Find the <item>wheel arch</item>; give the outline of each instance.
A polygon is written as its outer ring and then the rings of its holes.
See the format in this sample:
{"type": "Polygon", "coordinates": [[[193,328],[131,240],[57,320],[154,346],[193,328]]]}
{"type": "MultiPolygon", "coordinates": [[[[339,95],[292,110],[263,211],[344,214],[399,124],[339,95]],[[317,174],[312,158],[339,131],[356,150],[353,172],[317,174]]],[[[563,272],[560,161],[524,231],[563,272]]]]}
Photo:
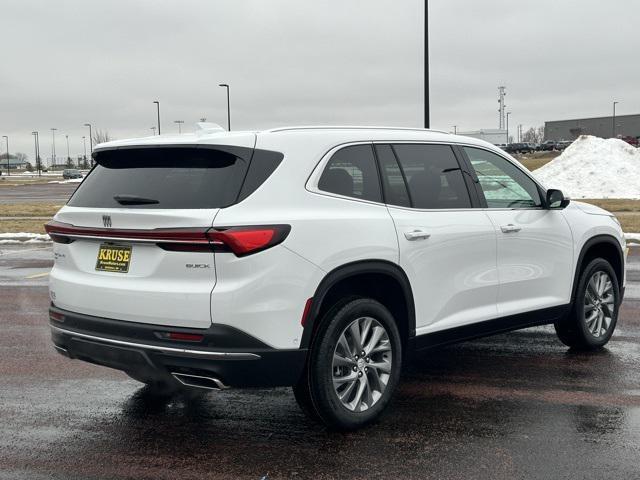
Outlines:
{"type": "Polygon", "coordinates": [[[610,262],[614,270],[621,289],[624,281],[624,256],[621,245],[616,238],[611,235],[606,234],[602,234],[589,238],[582,247],[576,265],[573,281],[571,297],[571,303],[575,302],[576,292],[580,276],[586,263],[595,258],[602,257],[610,262]]]}
{"type": "Polygon", "coordinates": [[[327,274],[319,284],[314,294],[310,309],[306,318],[301,343],[301,348],[309,348],[314,334],[318,327],[323,314],[342,296],[349,293],[367,295],[379,301],[389,309],[398,323],[405,351],[410,350],[413,346],[413,341],[415,337],[415,308],[412,290],[407,275],[401,267],[393,263],[382,260],[366,260],[349,263],[338,267],[327,274]]]}

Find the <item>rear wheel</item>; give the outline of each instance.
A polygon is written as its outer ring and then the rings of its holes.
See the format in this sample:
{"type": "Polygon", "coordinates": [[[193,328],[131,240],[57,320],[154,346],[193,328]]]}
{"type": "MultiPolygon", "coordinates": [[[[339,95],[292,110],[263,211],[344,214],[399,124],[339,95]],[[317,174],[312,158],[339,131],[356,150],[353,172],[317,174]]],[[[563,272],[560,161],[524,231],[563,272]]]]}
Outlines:
{"type": "Polygon", "coordinates": [[[300,382],[294,389],[296,398],[304,411],[332,428],[348,430],[358,428],[374,421],[382,412],[391,400],[399,379],[402,357],[400,335],[393,316],[383,305],[372,299],[358,298],[345,300],[331,309],[323,318],[310,350],[307,368],[300,382]]]}
{"type": "Polygon", "coordinates": [[[608,343],[616,327],[620,298],[619,287],[616,275],[609,262],[602,258],[596,258],[588,263],[581,273],[578,283],[574,303],[568,317],[554,324],[557,335],[564,344],[573,348],[586,349],[594,349],[602,347],[608,343]]]}

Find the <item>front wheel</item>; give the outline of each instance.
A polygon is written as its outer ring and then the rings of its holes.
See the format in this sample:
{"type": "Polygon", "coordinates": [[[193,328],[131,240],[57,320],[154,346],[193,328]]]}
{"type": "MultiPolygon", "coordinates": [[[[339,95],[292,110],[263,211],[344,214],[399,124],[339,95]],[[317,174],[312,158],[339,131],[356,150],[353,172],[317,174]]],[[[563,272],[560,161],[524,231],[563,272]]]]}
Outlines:
{"type": "Polygon", "coordinates": [[[381,414],[392,398],[400,376],[402,356],[400,336],[395,320],[387,308],[372,298],[349,299],[339,303],[326,313],[314,338],[304,376],[296,387],[296,397],[305,411],[332,428],[346,430],[356,429],[372,422],[381,414]]]}
{"type": "Polygon", "coordinates": [[[608,343],[616,326],[620,301],[619,285],[614,271],[609,262],[601,258],[596,258],[588,263],[581,273],[578,283],[574,302],[570,314],[563,320],[555,323],[555,329],[558,336],[565,345],[575,348],[588,350],[602,347],[608,343]]]}

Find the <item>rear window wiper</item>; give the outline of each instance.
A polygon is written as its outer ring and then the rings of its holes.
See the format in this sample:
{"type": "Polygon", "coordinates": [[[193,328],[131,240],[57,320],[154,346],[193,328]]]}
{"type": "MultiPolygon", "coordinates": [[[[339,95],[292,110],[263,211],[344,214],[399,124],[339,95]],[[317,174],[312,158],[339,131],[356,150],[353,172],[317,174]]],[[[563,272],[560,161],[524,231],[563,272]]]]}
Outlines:
{"type": "Polygon", "coordinates": [[[153,204],[157,204],[161,203],[157,200],[133,195],[119,194],[113,197],[116,201],[122,205],[136,205],[153,204]]]}

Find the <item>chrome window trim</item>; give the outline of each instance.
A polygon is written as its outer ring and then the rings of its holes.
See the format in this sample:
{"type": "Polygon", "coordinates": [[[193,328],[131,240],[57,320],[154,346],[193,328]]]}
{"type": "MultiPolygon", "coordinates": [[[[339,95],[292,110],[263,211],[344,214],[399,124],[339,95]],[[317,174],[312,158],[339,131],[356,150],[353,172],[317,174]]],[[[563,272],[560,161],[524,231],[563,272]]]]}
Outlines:
{"type": "Polygon", "coordinates": [[[533,181],[536,186],[544,192],[547,190],[527,171],[513,159],[485,146],[481,146],[470,143],[438,141],[406,140],[372,140],[368,141],[355,141],[342,143],[334,146],[324,153],[314,167],[305,184],[305,189],[311,193],[324,196],[373,205],[395,208],[416,212],[457,212],[480,211],[502,211],[525,210],[546,210],[543,205],[536,207],[508,207],[500,208],[496,207],[490,208],[475,207],[452,209],[424,209],[400,206],[350,197],[321,190],[318,187],[318,183],[326,165],[335,153],[340,149],[355,145],[402,144],[443,145],[476,148],[492,153],[502,158],[517,168],[529,178],[533,181]]]}

